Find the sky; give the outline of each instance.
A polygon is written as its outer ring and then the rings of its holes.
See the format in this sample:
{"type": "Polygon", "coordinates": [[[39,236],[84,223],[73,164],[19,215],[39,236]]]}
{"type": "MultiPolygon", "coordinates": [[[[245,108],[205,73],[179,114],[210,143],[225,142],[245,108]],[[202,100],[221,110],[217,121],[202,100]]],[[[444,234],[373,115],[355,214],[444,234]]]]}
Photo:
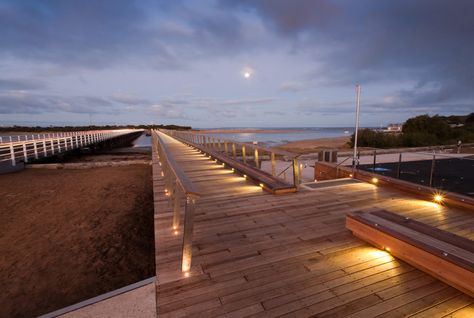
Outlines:
{"type": "Polygon", "coordinates": [[[281,0],[241,1],[235,0],[163,1],[141,0],[0,0],[0,125],[44,125],[133,124],[180,124],[198,128],[215,127],[352,127],[355,121],[355,84],[361,84],[361,126],[377,126],[400,122],[419,114],[463,115],[474,111],[474,0],[395,0],[391,1],[369,0],[281,0]]]}

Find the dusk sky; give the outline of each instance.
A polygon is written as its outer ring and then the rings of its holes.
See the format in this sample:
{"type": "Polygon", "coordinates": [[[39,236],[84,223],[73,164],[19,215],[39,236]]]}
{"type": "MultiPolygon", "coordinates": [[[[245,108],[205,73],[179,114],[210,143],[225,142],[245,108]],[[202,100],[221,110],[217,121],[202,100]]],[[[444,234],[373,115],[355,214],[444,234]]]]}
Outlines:
{"type": "Polygon", "coordinates": [[[466,114],[474,111],[474,1],[402,0],[387,1],[297,0],[229,1],[65,0],[0,0],[0,125],[19,124],[31,125],[68,124],[76,125],[97,124],[173,123],[198,127],[309,127],[353,126],[355,115],[355,84],[361,83],[361,126],[377,126],[398,122],[418,114],[466,114]]]}

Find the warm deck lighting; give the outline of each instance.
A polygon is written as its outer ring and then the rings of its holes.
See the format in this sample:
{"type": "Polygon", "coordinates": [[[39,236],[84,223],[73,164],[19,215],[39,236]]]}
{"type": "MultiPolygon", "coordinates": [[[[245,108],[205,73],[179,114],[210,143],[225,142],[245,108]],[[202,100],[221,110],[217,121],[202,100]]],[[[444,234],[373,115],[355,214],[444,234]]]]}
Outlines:
{"type": "Polygon", "coordinates": [[[350,176],[352,179],[353,175],[354,174],[349,174],[349,178],[350,176]]]}
{"type": "Polygon", "coordinates": [[[244,174],[243,177],[245,179],[248,177],[244,174]]]}
{"type": "Polygon", "coordinates": [[[236,170],[233,168],[231,168],[231,171],[234,172],[236,170]]]}
{"type": "Polygon", "coordinates": [[[435,194],[433,198],[434,201],[439,204],[443,202],[444,198],[441,194],[435,194]]]}
{"type": "Polygon", "coordinates": [[[189,277],[190,275],[190,273],[189,272],[185,272],[184,275],[185,277],[189,277]]]}
{"type": "Polygon", "coordinates": [[[264,184],[262,183],[261,183],[258,185],[262,188],[264,188],[264,184]]]}
{"type": "Polygon", "coordinates": [[[174,235],[178,235],[179,232],[176,230],[172,233],[174,233],[174,235]]]}
{"type": "Polygon", "coordinates": [[[379,180],[377,179],[379,178],[374,178],[376,177],[372,178],[371,180],[373,184],[377,184],[379,180]]]}
{"type": "Polygon", "coordinates": [[[385,250],[388,252],[390,252],[390,248],[389,247],[385,247],[385,250]]]}

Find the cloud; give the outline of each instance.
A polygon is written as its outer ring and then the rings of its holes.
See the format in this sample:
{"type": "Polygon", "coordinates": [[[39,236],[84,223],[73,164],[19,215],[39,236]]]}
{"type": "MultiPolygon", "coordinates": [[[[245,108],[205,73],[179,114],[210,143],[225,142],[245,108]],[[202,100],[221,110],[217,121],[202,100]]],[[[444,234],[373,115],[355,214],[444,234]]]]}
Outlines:
{"type": "MultiPolygon", "coordinates": [[[[322,84],[333,86],[351,85],[355,83],[368,84],[390,83],[409,80],[417,83],[413,88],[404,92],[413,97],[407,104],[428,103],[443,103],[445,110],[452,105],[461,105],[464,99],[474,100],[474,64],[471,59],[474,54],[474,20],[471,15],[474,10],[474,1],[462,0],[452,3],[441,0],[426,0],[412,1],[408,0],[388,1],[364,0],[352,2],[344,2],[324,0],[304,0],[288,1],[280,0],[240,1],[222,0],[221,5],[230,8],[254,11],[265,23],[267,27],[292,43],[294,52],[304,52],[312,55],[316,64],[307,72],[307,79],[322,84]],[[420,94],[419,89],[424,86],[432,87],[420,94]]],[[[472,103],[465,103],[464,111],[472,110],[472,103]]]]}
{"type": "Polygon", "coordinates": [[[77,96],[69,97],[50,95],[35,94],[24,92],[8,92],[4,93],[0,93],[0,114],[30,114],[32,115],[54,113],[89,114],[96,114],[113,115],[126,114],[130,112],[141,113],[146,116],[153,115],[168,119],[187,119],[191,118],[178,106],[168,101],[156,102],[143,99],[135,99],[126,95],[121,97],[115,96],[108,97],[86,96],[77,96]]]}
{"type": "Polygon", "coordinates": [[[34,90],[41,89],[46,87],[45,83],[41,81],[37,80],[27,79],[0,79],[0,91],[13,91],[34,90]]]}
{"type": "Polygon", "coordinates": [[[247,99],[229,100],[225,100],[218,102],[219,101],[215,102],[219,105],[226,106],[231,106],[252,105],[264,105],[269,104],[276,101],[278,99],[274,98],[257,98],[253,99],[247,99]]]}
{"type": "Polygon", "coordinates": [[[60,0],[40,1],[24,1],[4,0],[0,6],[0,56],[51,63],[55,65],[94,69],[103,69],[118,64],[133,64],[165,70],[181,70],[189,68],[193,60],[216,56],[237,54],[250,48],[249,40],[254,44],[258,43],[255,30],[242,22],[232,11],[224,10],[208,3],[204,10],[196,3],[185,1],[174,1],[170,3],[163,1],[111,0],[89,1],[64,1],[60,0]]]}
{"type": "Polygon", "coordinates": [[[294,93],[303,91],[307,89],[307,85],[301,82],[288,81],[281,84],[279,88],[279,91],[284,92],[294,92],[294,93]]]}

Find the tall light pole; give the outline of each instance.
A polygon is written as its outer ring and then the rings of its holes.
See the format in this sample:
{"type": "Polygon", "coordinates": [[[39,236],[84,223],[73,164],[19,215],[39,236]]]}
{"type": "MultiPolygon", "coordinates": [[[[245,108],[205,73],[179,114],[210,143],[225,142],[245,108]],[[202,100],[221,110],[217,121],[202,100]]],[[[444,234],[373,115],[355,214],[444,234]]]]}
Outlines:
{"type": "Polygon", "coordinates": [[[357,158],[357,147],[358,137],[359,121],[360,101],[360,93],[361,89],[359,84],[357,84],[356,87],[356,120],[355,127],[354,144],[353,163],[352,161],[353,166],[353,170],[355,170],[357,163],[358,159],[357,158]]]}

